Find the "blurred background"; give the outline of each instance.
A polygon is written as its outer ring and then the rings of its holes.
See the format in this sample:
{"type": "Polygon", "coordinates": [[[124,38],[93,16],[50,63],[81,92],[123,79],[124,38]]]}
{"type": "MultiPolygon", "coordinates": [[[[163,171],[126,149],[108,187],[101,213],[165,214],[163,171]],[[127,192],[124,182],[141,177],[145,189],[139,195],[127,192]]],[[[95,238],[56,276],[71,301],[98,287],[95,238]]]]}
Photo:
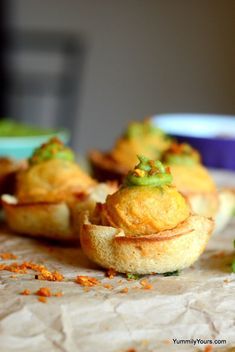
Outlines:
{"type": "Polygon", "coordinates": [[[0,116],[48,127],[61,126],[69,128],[72,133],[72,146],[77,150],[84,152],[91,148],[107,149],[111,147],[115,138],[119,135],[129,120],[139,119],[152,114],[179,112],[235,114],[235,1],[197,0],[165,0],[78,0],[74,1],[62,0],[1,0],[0,5],[0,116]]]}

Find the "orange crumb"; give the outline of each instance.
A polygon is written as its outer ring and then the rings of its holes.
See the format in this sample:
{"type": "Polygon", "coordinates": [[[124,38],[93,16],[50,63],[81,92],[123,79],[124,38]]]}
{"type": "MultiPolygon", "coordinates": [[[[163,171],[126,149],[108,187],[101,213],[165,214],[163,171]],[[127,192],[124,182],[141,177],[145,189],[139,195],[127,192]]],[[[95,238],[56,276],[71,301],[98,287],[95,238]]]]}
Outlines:
{"type": "Polygon", "coordinates": [[[225,278],[224,283],[226,283],[227,284],[231,282],[230,280],[226,279],[225,278]]]}
{"type": "Polygon", "coordinates": [[[39,296],[41,297],[38,297],[38,301],[40,301],[42,303],[47,303],[47,298],[43,296],[39,296]]]}
{"type": "Polygon", "coordinates": [[[46,287],[41,287],[35,294],[39,296],[48,297],[50,297],[52,295],[51,292],[50,288],[46,287]]]}
{"type": "Polygon", "coordinates": [[[90,290],[90,288],[88,287],[84,287],[83,290],[85,292],[89,292],[90,290]]]}
{"type": "Polygon", "coordinates": [[[144,289],[149,290],[153,288],[152,284],[151,284],[146,280],[144,279],[140,281],[140,283],[143,288],[144,289]]]}
{"type": "Polygon", "coordinates": [[[20,294],[23,295],[30,295],[31,293],[32,292],[28,289],[23,290],[20,294]]]}
{"type": "Polygon", "coordinates": [[[107,270],[106,275],[109,279],[113,279],[117,274],[117,272],[113,269],[111,268],[107,270]]]}
{"type": "Polygon", "coordinates": [[[76,280],[74,281],[77,283],[81,285],[82,286],[90,287],[95,286],[100,284],[100,281],[97,279],[92,277],[86,276],[77,276],[76,280]]]}
{"type": "Polygon", "coordinates": [[[54,281],[62,281],[64,278],[64,276],[60,273],[56,271],[55,272],[51,272],[47,270],[42,270],[40,274],[35,275],[35,279],[41,280],[54,281]]]}
{"type": "Polygon", "coordinates": [[[52,294],[56,297],[62,297],[63,296],[63,292],[57,292],[54,294],[52,294]]]}
{"type": "Polygon", "coordinates": [[[6,253],[1,253],[0,256],[1,259],[6,260],[17,259],[18,257],[12,253],[8,252],[4,252],[6,253]]]}
{"type": "Polygon", "coordinates": [[[124,283],[123,282],[123,280],[121,279],[117,282],[120,284],[124,283]]]}
{"type": "Polygon", "coordinates": [[[107,289],[113,289],[113,286],[109,284],[104,284],[103,287],[107,289]]]}
{"type": "Polygon", "coordinates": [[[127,294],[128,292],[128,288],[126,287],[120,291],[120,293],[124,293],[127,294]]]}
{"type": "Polygon", "coordinates": [[[204,350],[204,352],[211,352],[213,348],[212,345],[207,345],[204,350]]]}

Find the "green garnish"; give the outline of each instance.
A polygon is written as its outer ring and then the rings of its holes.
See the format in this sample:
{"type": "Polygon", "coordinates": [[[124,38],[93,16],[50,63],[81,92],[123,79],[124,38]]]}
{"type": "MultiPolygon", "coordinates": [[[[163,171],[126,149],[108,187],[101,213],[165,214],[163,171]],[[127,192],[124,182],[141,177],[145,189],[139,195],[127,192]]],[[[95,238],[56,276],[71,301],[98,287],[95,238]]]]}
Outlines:
{"type": "Polygon", "coordinates": [[[167,272],[162,275],[166,277],[171,276],[179,276],[179,270],[178,270],[171,272],[167,272]]]}
{"type": "Polygon", "coordinates": [[[134,122],[129,125],[124,135],[125,137],[130,139],[133,138],[137,138],[145,136],[149,134],[151,134],[160,135],[164,137],[165,135],[163,131],[157,127],[153,125],[150,121],[146,121],[142,122],[134,122]]]}
{"type": "Polygon", "coordinates": [[[35,150],[33,154],[29,160],[29,165],[34,165],[48,160],[55,159],[61,159],[69,161],[73,161],[75,158],[74,154],[71,149],[65,146],[58,138],[54,137],[55,138],[52,138],[46,143],[41,146],[35,150]]]}
{"type": "Polygon", "coordinates": [[[200,156],[198,152],[189,145],[185,143],[180,144],[176,143],[172,143],[169,149],[164,153],[163,158],[164,163],[171,165],[184,165],[191,166],[200,163],[200,156]]]}
{"type": "Polygon", "coordinates": [[[127,273],[126,275],[127,279],[132,280],[138,280],[140,277],[140,275],[136,274],[127,273]]]}
{"type": "Polygon", "coordinates": [[[0,137],[26,137],[31,136],[29,137],[44,135],[48,135],[53,134],[57,131],[53,129],[42,128],[22,123],[6,118],[0,120],[0,137]]]}
{"type": "Polygon", "coordinates": [[[158,160],[154,161],[149,159],[144,156],[138,156],[139,163],[133,170],[129,172],[124,182],[124,186],[145,186],[160,187],[164,185],[171,184],[172,180],[172,176],[170,173],[169,168],[167,168],[158,160]]]}

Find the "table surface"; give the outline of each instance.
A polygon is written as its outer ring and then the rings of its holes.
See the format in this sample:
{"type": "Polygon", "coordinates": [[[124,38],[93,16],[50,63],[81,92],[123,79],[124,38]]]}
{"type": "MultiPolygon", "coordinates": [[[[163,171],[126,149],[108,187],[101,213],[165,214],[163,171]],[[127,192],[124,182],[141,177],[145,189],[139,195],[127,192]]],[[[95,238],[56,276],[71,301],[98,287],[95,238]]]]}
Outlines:
{"type": "MultiPolygon", "coordinates": [[[[52,271],[57,270],[64,275],[65,280],[61,282],[35,280],[35,272],[30,271],[24,274],[18,274],[7,271],[0,271],[0,350],[4,352],[17,351],[21,352],[62,351],[70,352],[77,351],[87,352],[94,351],[136,352],[151,351],[204,351],[208,339],[226,340],[226,345],[214,345],[212,351],[235,351],[235,327],[234,323],[235,313],[235,274],[231,274],[231,263],[233,255],[233,240],[235,236],[235,218],[224,232],[212,237],[204,254],[192,267],[181,272],[179,276],[169,276],[153,275],[144,277],[152,285],[152,289],[146,289],[141,284],[141,279],[128,281],[125,276],[118,275],[112,279],[105,276],[105,272],[88,261],[80,249],[50,242],[36,240],[11,234],[3,225],[0,230],[0,251],[14,253],[19,258],[12,260],[0,260],[0,264],[27,261],[43,264],[52,271]],[[49,287],[53,293],[63,291],[63,297],[49,297],[46,304],[39,301],[34,293],[41,287],[49,287]],[[79,274],[98,278],[101,284],[87,289],[76,283],[75,279],[79,274]],[[173,338],[192,340],[186,344],[173,342],[173,338]],[[33,293],[27,296],[19,294],[26,288],[33,293]],[[193,345],[192,339],[202,339],[201,343],[193,345]]],[[[235,186],[234,173],[214,172],[215,178],[220,185],[235,186]]]]}

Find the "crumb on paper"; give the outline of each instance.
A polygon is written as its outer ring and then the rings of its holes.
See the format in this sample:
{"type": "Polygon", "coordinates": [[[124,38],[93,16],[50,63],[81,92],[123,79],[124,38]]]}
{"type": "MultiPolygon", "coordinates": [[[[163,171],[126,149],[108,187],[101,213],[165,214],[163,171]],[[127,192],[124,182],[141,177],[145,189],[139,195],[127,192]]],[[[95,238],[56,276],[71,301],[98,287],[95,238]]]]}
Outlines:
{"type": "Polygon", "coordinates": [[[109,290],[113,289],[113,286],[109,284],[104,284],[103,287],[107,289],[111,289],[109,290]]]}
{"type": "Polygon", "coordinates": [[[113,269],[111,268],[106,271],[106,275],[109,279],[113,279],[117,274],[117,272],[113,269]]]}
{"type": "Polygon", "coordinates": [[[39,296],[47,297],[51,297],[52,295],[50,288],[46,287],[41,287],[35,294],[39,296]]]}
{"type": "Polygon", "coordinates": [[[212,345],[207,345],[204,350],[204,352],[212,352],[213,348],[212,345]]]}
{"type": "Polygon", "coordinates": [[[38,297],[38,301],[40,301],[42,303],[47,303],[47,298],[43,296],[39,296],[41,297],[38,297]]]}
{"type": "Polygon", "coordinates": [[[230,283],[231,281],[232,280],[225,279],[224,282],[226,284],[230,283]]]}
{"type": "Polygon", "coordinates": [[[52,281],[62,281],[64,278],[64,276],[60,273],[56,271],[52,272],[51,272],[48,270],[44,270],[39,273],[41,274],[36,274],[35,277],[35,279],[41,280],[52,281]]]}
{"type": "Polygon", "coordinates": [[[146,279],[144,279],[140,281],[140,283],[143,289],[147,290],[151,290],[153,287],[153,285],[149,283],[146,279]]]}
{"type": "Polygon", "coordinates": [[[127,294],[129,290],[128,289],[126,286],[125,288],[124,288],[119,292],[122,293],[127,294]]]}
{"type": "Polygon", "coordinates": [[[3,260],[9,260],[16,259],[19,257],[15,255],[14,254],[9,252],[4,252],[6,253],[0,253],[0,258],[3,260]]]}
{"type": "Polygon", "coordinates": [[[30,295],[31,293],[31,291],[29,289],[25,289],[19,294],[24,295],[30,295]]]}
{"type": "Polygon", "coordinates": [[[77,276],[75,282],[82,286],[89,287],[96,286],[100,284],[100,281],[97,279],[93,277],[85,276],[77,276]]]}
{"type": "Polygon", "coordinates": [[[55,293],[54,292],[53,296],[58,297],[62,297],[64,295],[63,292],[60,291],[55,293]]]}

